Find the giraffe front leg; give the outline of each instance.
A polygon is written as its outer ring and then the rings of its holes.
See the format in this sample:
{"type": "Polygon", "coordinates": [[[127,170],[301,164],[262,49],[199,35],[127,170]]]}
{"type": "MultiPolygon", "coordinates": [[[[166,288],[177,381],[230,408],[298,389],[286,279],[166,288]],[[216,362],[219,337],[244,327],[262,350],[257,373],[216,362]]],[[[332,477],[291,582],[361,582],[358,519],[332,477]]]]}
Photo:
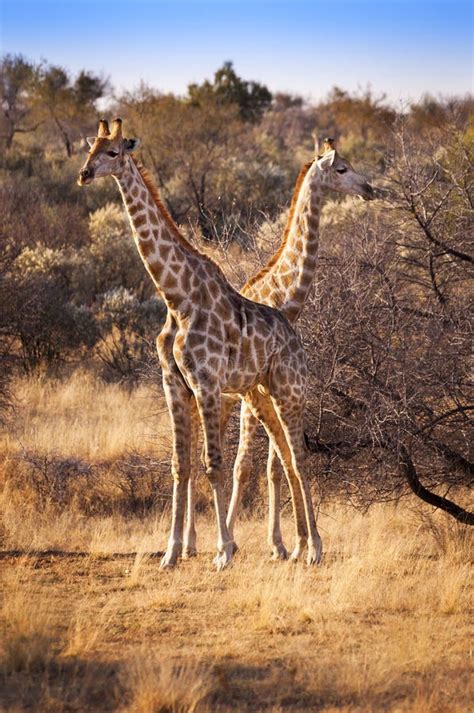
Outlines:
{"type": "Polygon", "coordinates": [[[163,569],[175,566],[182,551],[185,502],[186,491],[189,475],[189,460],[186,453],[187,449],[184,439],[174,448],[172,467],[173,484],[172,505],[172,519],[171,530],[166,551],[161,561],[160,567],[163,569]]]}
{"type": "Polygon", "coordinates": [[[223,491],[222,472],[221,428],[220,427],[221,397],[218,389],[211,392],[208,388],[205,393],[201,392],[196,395],[196,399],[203,430],[204,444],[204,458],[207,476],[212,488],[216,514],[218,535],[217,542],[217,554],[214,561],[218,570],[224,569],[231,561],[234,551],[234,543],[229,534],[226,522],[226,511],[223,491]]]}
{"type": "Polygon", "coordinates": [[[171,530],[166,551],[161,561],[161,569],[174,567],[182,551],[185,503],[186,494],[190,473],[190,445],[189,434],[191,425],[190,412],[190,393],[179,385],[167,383],[164,376],[164,386],[167,403],[169,408],[173,439],[172,471],[173,481],[172,510],[172,519],[171,530]]]}

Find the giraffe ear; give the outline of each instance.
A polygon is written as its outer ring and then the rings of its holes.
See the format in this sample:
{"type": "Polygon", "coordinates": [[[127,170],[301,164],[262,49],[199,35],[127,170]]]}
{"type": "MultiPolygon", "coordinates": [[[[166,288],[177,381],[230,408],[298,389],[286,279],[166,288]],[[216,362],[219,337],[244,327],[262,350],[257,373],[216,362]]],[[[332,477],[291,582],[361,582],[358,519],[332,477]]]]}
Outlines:
{"type": "Polygon", "coordinates": [[[140,144],[140,140],[138,139],[124,139],[124,149],[125,151],[130,153],[137,149],[138,148],[140,144]]]}
{"type": "Polygon", "coordinates": [[[336,156],[336,152],[333,148],[333,150],[328,151],[318,158],[317,163],[321,170],[325,170],[333,165],[336,156]]]}
{"type": "Polygon", "coordinates": [[[95,137],[90,136],[86,138],[86,141],[90,148],[91,147],[94,145],[94,144],[96,140],[96,137],[95,137]]]}

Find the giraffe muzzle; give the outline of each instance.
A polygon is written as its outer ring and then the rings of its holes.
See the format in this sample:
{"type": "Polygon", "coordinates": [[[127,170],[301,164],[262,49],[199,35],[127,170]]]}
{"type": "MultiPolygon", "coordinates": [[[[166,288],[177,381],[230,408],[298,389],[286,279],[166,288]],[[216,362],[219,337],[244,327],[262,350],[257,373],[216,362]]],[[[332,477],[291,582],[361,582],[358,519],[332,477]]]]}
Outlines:
{"type": "Polygon", "coordinates": [[[90,168],[86,167],[86,168],[81,169],[79,173],[78,184],[81,186],[85,185],[89,183],[93,180],[94,175],[94,171],[90,168]]]}
{"type": "Polygon", "coordinates": [[[367,182],[364,186],[364,191],[363,189],[362,196],[365,201],[367,201],[374,200],[377,196],[376,192],[370,183],[367,182]]]}

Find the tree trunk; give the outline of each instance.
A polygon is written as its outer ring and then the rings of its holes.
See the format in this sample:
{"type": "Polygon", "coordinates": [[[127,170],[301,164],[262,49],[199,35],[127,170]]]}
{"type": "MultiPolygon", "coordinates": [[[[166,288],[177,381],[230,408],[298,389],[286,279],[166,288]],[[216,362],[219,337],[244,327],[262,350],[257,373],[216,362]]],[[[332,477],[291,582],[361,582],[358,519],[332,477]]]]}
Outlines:
{"type": "Polygon", "coordinates": [[[68,159],[72,157],[72,145],[68,134],[66,130],[57,118],[58,117],[54,116],[54,121],[61,135],[66,151],[68,159]]]}

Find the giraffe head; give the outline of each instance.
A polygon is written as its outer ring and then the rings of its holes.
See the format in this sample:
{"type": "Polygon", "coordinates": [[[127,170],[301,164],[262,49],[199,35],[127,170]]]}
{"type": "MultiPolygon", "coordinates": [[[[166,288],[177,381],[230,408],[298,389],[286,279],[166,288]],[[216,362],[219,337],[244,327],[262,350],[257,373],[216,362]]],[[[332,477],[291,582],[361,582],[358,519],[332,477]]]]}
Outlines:
{"type": "Polygon", "coordinates": [[[323,144],[323,152],[317,155],[316,162],[317,174],[323,186],[332,190],[345,194],[358,196],[365,200],[371,200],[377,197],[377,192],[368,181],[366,176],[358,173],[347,160],[340,156],[334,147],[334,139],[330,138],[325,138],[323,144]]]}
{"type": "Polygon", "coordinates": [[[125,139],[122,135],[122,124],[121,119],[114,119],[110,132],[107,120],[100,120],[97,137],[88,137],[87,141],[90,147],[89,155],[79,173],[78,184],[82,186],[92,182],[96,178],[112,175],[120,175],[129,154],[136,149],[139,144],[139,139],[125,139]]]}

